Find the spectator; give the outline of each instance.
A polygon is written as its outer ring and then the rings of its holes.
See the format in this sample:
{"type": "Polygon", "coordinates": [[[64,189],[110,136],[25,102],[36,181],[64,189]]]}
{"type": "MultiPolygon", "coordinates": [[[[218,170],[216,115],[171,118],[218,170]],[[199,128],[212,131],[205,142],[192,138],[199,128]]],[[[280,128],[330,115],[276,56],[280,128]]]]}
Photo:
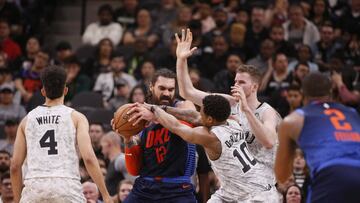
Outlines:
{"type": "Polygon", "coordinates": [[[178,11],[176,20],[175,20],[170,23],[166,25],[162,26],[162,42],[163,42],[165,46],[169,45],[174,34],[175,33],[181,33],[181,30],[184,29],[188,28],[189,24],[192,19],[192,12],[190,7],[183,6],[176,11],[178,11]]]}
{"type": "Polygon", "coordinates": [[[331,24],[328,23],[324,24],[320,27],[320,41],[316,43],[313,49],[314,50],[315,58],[315,62],[318,64],[320,71],[325,72],[325,71],[329,71],[330,66],[329,62],[331,57],[337,52],[343,48],[341,44],[336,42],[335,39],[334,32],[334,28],[331,24]]]}
{"type": "Polygon", "coordinates": [[[285,102],[286,90],[292,82],[292,76],[288,70],[288,60],[286,55],[282,53],[276,53],[272,60],[272,65],[270,65],[267,71],[264,76],[260,89],[263,93],[269,100],[269,104],[277,110],[281,107],[283,102],[285,102]]]}
{"type": "Polygon", "coordinates": [[[140,77],[140,70],[138,69],[140,64],[142,64],[148,57],[149,59],[149,51],[148,53],[149,48],[148,47],[146,38],[140,37],[136,39],[134,46],[134,52],[131,56],[131,57],[127,59],[128,68],[127,71],[130,75],[132,75],[137,79],[141,78],[140,77]]]}
{"type": "Polygon", "coordinates": [[[286,107],[284,104],[284,106],[279,112],[282,117],[284,117],[286,116],[298,108],[302,107],[303,103],[303,95],[300,86],[296,85],[292,85],[287,88],[286,101],[286,107]]]}
{"type": "Polygon", "coordinates": [[[330,18],[329,8],[328,5],[328,1],[324,0],[314,0],[311,7],[311,10],[309,19],[320,29],[321,25],[325,24],[324,23],[329,21],[333,19],[330,18]]]}
{"type": "Polygon", "coordinates": [[[91,123],[89,127],[89,135],[91,139],[92,145],[92,146],[97,157],[102,156],[101,149],[100,140],[101,142],[102,137],[103,137],[105,132],[104,131],[103,125],[100,123],[91,123]]]}
{"type": "Polygon", "coordinates": [[[136,85],[130,92],[129,97],[129,101],[127,102],[132,103],[136,103],[134,102],[140,103],[144,103],[146,98],[145,99],[146,94],[146,90],[144,89],[143,85],[139,84],[140,85],[136,85]]]}
{"type": "Polygon", "coordinates": [[[16,26],[16,30],[20,25],[21,27],[21,14],[19,8],[12,2],[11,2],[4,0],[0,0],[0,18],[2,19],[6,19],[9,23],[10,26],[15,28],[16,26]]]}
{"type": "Polygon", "coordinates": [[[204,53],[202,57],[202,62],[199,67],[202,76],[207,77],[205,78],[212,79],[215,75],[215,74],[224,69],[226,69],[226,62],[228,55],[228,50],[229,46],[224,36],[220,35],[214,37],[212,43],[212,51],[210,52],[204,53]]]}
{"type": "Polygon", "coordinates": [[[0,150],[0,177],[4,174],[8,172],[10,168],[10,163],[11,155],[8,151],[4,150],[0,150]]]}
{"type": "Polygon", "coordinates": [[[231,53],[227,59],[226,66],[226,70],[223,70],[216,74],[213,80],[214,82],[215,88],[215,92],[227,94],[230,94],[231,90],[231,86],[233,86],[234,81],[237,69],[243,62],[241,58],[237,55],[231,53]]]}
{"type": "Polygon", "coordinates": [[[96,184],[92,182],[87,181],[82,184],[83,193],[85,197],[87,203],[102,203],[99,199],[99,192],[98,188],[96,184]]]}
{"type": "Polygon", "coordinates": [[[275,51],[274,43],[273,41],[269,39],[266,39],[261,43],[260,52],[256,57],[249,60],[247,62],[248,65],[252,65],[260,69],[263,74],[269,69],[268,64],[270,62],[268,62],[271,58],[275,51]]]}
{"type": "Polygon", "coordinates": [[[175,0],[161,0],[160,8],[157,11],[156,9],[154,14],[156,18],[157,19],[153,22],[156,22],[156,27],[160,28],[162,26],[170,23],[177,19],[177,9],[175,0]]]}
{"type": "Polygon", "coordinates": [[[120,181],[124,179],[125,175],[127,175],[125,164],[125,155],[121,152],[121,148],[120,147],[121,141],[119,137],[116,133],[112,132],[109,132],[102,137],[100,142],[102,150],[102,153],[107,160],[108,158],[109,162],[107,172],[105,179],[106,186],[111,196],[115,195],[117,193],[116,188],[120,181]]]}
{"type": "Polygon", "coordinates": [[[351,38],[347,44],[346,42],[344,57],[345,55],[346,63],[346,64],[353,65],[356,61],[360,59],[360,36],[351,38]]]}
{"type": "Polygon", "coordinates": [[[228,15],[228,14],[225,9],[219,8],[213,12],[213,18],[215,22],[216,26],[212,30],[205,34],[204,39],[205,37],[205,42],[203,42],[207,45],[212,43],[215,37],[219,36],[223,36],[226,38],[228,38],[229,34],[228,15]]]}
{"type": "Polygon", "coordinates": [[[261,47],[261,43],[268,37],[268,30],[266,29],[264,24],[265,20],[265,11],[263,8],[259,7],[254,7],[251,12],[251,24],[248,26],[246,36],[245,38],[247,43],[247,46],[251,48],[251,52],[249,53],[259,53],[260,47],[261,47]]]}
{"type": "Polygon", "coordinates": [[[251,58],[254,57],[254,53],[251,53],[251,50],[248,46],[247,48],[248,44],[245,41],[246,27],[243,25],[239,23],[233,23],[230,27],[230,40],[229,53],[238,55],[242,58],[246,60],[251,58]]]}
{"type": "MultiPolygon", "coordinates": [[[[194,14],[194,19],[200,20],[201,24],[201,34],[203,34],[207,33],[216,27],[216,24],[211,14],[212,14],[212,10],[209,4],[205,3],[200,3],[198,6],[197,11],[198,12],[194,14]]],[[[191,29],[192,31],[193,33],[193,29],[191,29]]],[[[198,36],[196,35],[194,34],[194,36],[198,36]]]]}
{"type": "Polygon", "coordinates": [[[319,31],[315,25],[304,17],[304,13],[302,7],[299,5],[291,5],[289,9],[289,12],[290,20],[286,21],[283,25],[285,32],[285,39],[289,41],[290,43],[294,44],[295,48],[299,48],[300,44],[305,44],[310,46],[311,47],[315,45],[315,43],[319,41],[320,37],[319,31]]]}
{"type": "Polygon", "coordinates": [[[240,23],[246,26],[248,26],[249,20],[250,20],[249,13],[245,8],[239,8],[237,12],[237,16],[236,14],[234,21],[235,19],[235,23],[240,23]]]}
{"type": "Polygon", "coordinates": [[[153,48],[156,44],[158,40],[159,39],[158,34],[155,28],[152,24],[152,21],[151,16],[149,11],[145,9],[141,9],[137,12],[136,21],[136,27],[125,32],[123,40],[124,45],[130,45],[135,43],[136,39],[136,38],[141,37],[145,38],[147,42],[147,47],[149,48],[153,48]]]}
{"type": "Polygon", "coordinates": [[[81,65],[80,63],[75,55],[71,55],[63,61],[65,70],[67,74],[66,84],[68,89],[68,91],[65,97],[65,102],[71,102],[71,101],[75,95],[81,92],[85,91],[89,91],[91,88],[91,80],[85,75],[80,73],[81,69],[81,65]]]}
{"type": "Polygon", "coordinates": [[[296,149],[295,156],[293,163],[293,173],[295,180],[296,185],[298,185],[301,189],[301,191],[306,191],[310,180],[309,179],[309,175],[307,166],[305,161],[303,151],[302,153],[301,149],[296,149]]]}
{"type": "Polygon", "coordinates": [[[301,188],[299,186],[295,185],[292,185],[288,187],[283,195],[283,202],[286,203],[301,203],[303,201],[302,198],[301,188]]]}
{"type": "Polygon", "coordinates": [[[86,74],[92,79],[96,79],[99,73],[106,72],[110,71],[109,70],[109,66],[111,61],[111,57],[114,51],[114,46],[112,42],[109,38],[104,38],[99,42],[94,53],[94,56],[90,57],[86,62],[85,69],[82,71],[86,74]]]}
{"type": "Polygon", "coordinates": [[[120,80],[115,81],[115,91],[114,98],[113,96],[105,106],[107,108],[111,110],[116,111],[116,109],[125,104],[128,103],[129,95],[131,89],[129,86],[127,81],[123,79],[118,79],[120,80]]]}
{"type": "Polygon", "coordinates": [[[206,78],[202,77],[199,70],[195,68],[190,68],[189,71],[189,75],[192,83],[194,87],[202,91],[209,92],[213,92],[215,88],[214,85],[213,81],[210,80],[206,78]]]}
{"type": "Polygon", "coordinates": [[[8,61],[7,63],[7,58],[5,57],[7,57],[5,53],[4,52],[0,52],[0,67],[3,68],[7,67],[8,61]]]}
{"type": "Polygon", "coordinates": [[[112,7],[108,4],[106,4],[99,7],[98,12],[98,22],[94,22],[88,25],[82,37],[82,40],[84,44],[89,44],[93,46],[96,46],[101,40],[105,38],[109,38],[115,46],[117,46],[122,38],[123,33],[123,29],[118,23],[114,22],[113,21],[113,11],[112,7]]]}
{"type": "Polygon", "coordinates": [[[102,73],[97,77],[95,85],[93,90],[99,92],[103,95],[104,101],[109,101],[114,95],[116,89],[115,82],[121,80],[125,80],[127,84],[130,89],[136,85],[136,81],[133,76],[130,75],[124,72],[126,65],[125,60],[123,56],[118,54],[113,54],[111,58],[110,67],[111,72],[102,73]]]}
{"type": "Polygon", "coordinates": [[[149,85],[154,74],[156,70],[155,66],[153,62],[149,60],[145,60],[140,66],[140,70],[141,76],[138,84],[141,84],[145,90],[146,90],[149,85]]]}
{"type": "Polygon", "coordinates": [[[309,66],[305,63],[300,63],[295,66],[295,70],[291,73],[293,73],[293,79],[292,84],[294,84],[300,86],[302,85],[302,82],[306,75],[308,75],[310,72],[309,66]]]}
{"type": "Polygon", "coordinates": [[[12,119],[17,119],[19,120],[23,118],[26,114],[25,108],[19,104],[15,103],[14,101],[14,97],[15,89],[12,85],[8,84],[5,84],[0,87],[0,124],[4,124],[5,120],[12,119]]]}
{"type": "Polygon", "coordinates": [[[343,13],[339,20],[339,25],[342,31],[343,31],[343,35],[349,35],[347,34],[355,35],[360,33],[360,14],[359,16],[360,8],[360,1],[356,0],[352,0],[347,2],[351,3],[343,13]]]}
{"type": "Polygon", "coordinates": [[[14,144],[18,127],[19,123],[19,121],[14,119],[13,120],[9,119],[5,121],[5,125],[4,129],[5,135],[5,140],[1,140],[0,143],[0,150],[4,150],[8,152],[12,155],[13,153],[14,144]]]}
{"type": "Polygon", "coordinates": [[[0,199],[2,203],[12,203],[14,202],[14,198],[12,190],[12,185],[9,173],[6,173],[1,176],[1,190],[0,188],[1,195],[1,199],[0,199]]]}
{"type": "Polygon", "coordinates": [[[271,27],[270,34],[270,39],[273,40],[273,41],[275,45],[275,52],[280,52],[285,53],[291,58],[295,58],[296,56],[296,52],[295,48],[292,44],[287,41],[285,41],[285,31],[283,27],[279,25],[275,25],[271,27]]]}
{"type": "Polygon", "coordinates": [[[21,56],[21,50],[19,45],[14,41],[10,38],[10,26],[7,20],[0,20],[0,52],[4,52],[6,54],[6,58],[10,61],[12,61],[16,59],[17,57],[21,56]]]}
{"type": "Polygon", "coordinates": [[[297,59],[291,62],[288,67],[289,69],[289,71],[294,71],[295,67],[296,66],[300,63],[305,64],[307,64],[310,70],[310,72],[315,72],[319,71],[318,65],[315,63],[314,63],[311,61],[312,57],[312,52],[309,46],[302,44],[304,45],[300,45],[300,46],[297,51],[298,51],[297,55],[297,59]]]}
{"type": "MultiPolygon", "coordinates": [[[[353,90],[350,89],[345,85],[341,74],[335,71],[334,71],[331,76],[333,82],[337,91],[339,94],[339,98],[342,103],[348,105],[357,107],[356,106],[360,107],[359,106],[360,100],[360,83],[359,81],[355,81],[357,85],[355,86],[353,90]]],[[[360,72],[360,68],[358,71],[357,69],[358,80],[360,80],[359,78],[360,72]]]]}
{"type": "Polygon", "coordinates": [[[34,37],[31,37],[27,40],[25,54],[15,60],[11,68],[13,72],[16,72],[22,69],[27,69],[31,68],[34,62],[36,56],[40,50],[41,48],[40,43],[38,38],[34,37]]]}
{"type": "Polygon", "coordinates": [[[133,182],[130,180],[124,179],[126,180],[123,180],[119,183],[118,188],[118,192],[116,197],[117,197],[115,202],[121,203],[124,202],[124,201],[132,189],[133,187],[133,182]]]}
{"type": "Polygon", "coordinates": [[[56,57],[53,63],[57,65],[63,65],[66,58],[70,57],[70,56],[74,55],[71,44],[69,42],[65,41],[62,41],[57,44],[55,50],[56,48],[56,57]]]}
{"type": "Polygon", "coordinates": [[[23,68],[15,80],[15,85],[18,91],[20,91],[23,101],[26,103],[30,100],[32,96],[35,92],[40,90],[42,85],[41,82],[40,77],[40,73],[48,64],[49,60],[49,56],[46,52],[42,51],[38,52],[34,60],[34,62],[31,68],[27,69],[23,68]]]}
{"type": "Polygon", "coordinates": [[[119,8],[115,10],[114,14],[115,18],[114,17],[115,21],[116,21],[121,24],[121,25],[124,29],[125,30],[130,28],[134,28],[136,24],[136,15],[138,8],[138,0],[122,0],[122,6],[119,8]]]}

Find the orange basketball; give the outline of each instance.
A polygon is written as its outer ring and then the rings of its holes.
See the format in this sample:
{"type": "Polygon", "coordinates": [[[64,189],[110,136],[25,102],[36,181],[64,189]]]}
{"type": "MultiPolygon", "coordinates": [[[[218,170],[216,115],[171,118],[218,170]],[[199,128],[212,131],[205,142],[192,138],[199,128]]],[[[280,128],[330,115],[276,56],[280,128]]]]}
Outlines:
{"type": "Polygon", "coordinates": [[[141,120],[137,125],[133,126],[133,124],[135,121],[135,120],[128,122],[128,119],[132,117],[130,116],[133,114],[128,115],[127,113],[130,109],[130,105],[132,104],[125,104],[120,107],[117,110],[114,114],[114,119],[113,121],[115,125],[115,129],[117,129],[120,134],[121,135],[125,137],[130,137],[137,134],[142,131],[145,127],[146,123],[146,120],[141,120]]]}

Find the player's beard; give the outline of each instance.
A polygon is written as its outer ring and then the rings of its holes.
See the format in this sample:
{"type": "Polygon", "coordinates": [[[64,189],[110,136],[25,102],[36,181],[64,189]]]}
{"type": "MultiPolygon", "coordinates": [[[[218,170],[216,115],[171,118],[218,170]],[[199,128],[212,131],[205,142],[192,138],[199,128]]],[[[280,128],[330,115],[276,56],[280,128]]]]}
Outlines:
{"type": "Polygon", "coordinates": [[[168,96],[160,95],[162,96],[158,97],[152,93],[151,94],[151,100],[152,104],[161,105],[165,105],[169,106],[173,104],[174,98],[172,98],[168,96]]]}

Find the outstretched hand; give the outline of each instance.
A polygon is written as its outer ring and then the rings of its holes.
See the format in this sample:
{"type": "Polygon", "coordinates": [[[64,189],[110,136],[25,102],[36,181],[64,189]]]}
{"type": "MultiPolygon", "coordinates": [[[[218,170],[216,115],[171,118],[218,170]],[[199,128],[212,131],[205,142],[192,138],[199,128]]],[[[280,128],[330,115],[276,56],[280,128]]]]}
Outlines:
{"type": "Polygon", "coordinates": [[[176,51],[177,58],[181,59],[185,59],[192,55],[197,48],[198,47],[193,47],[191,50],[191,45],[193,38],[191,31],[188,28],[186,31],[183,29],[182,28],[181,38],[181,40],[176,32],[175,37],[177,42],[177,46],[176,51]]]}

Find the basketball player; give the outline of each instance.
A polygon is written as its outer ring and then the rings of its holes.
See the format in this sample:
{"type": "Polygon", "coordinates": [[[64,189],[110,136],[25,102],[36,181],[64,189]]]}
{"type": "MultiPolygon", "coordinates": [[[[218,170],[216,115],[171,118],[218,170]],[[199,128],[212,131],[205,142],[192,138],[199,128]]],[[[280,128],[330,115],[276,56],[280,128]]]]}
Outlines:
{"type": "MultiPolygon", "coordinates": [[[[135,182],[132,190],[124,202],[142,202],[146,203],[157,202],[167,202],[180,203],[184,202],[191,203],[196,202],[193,186],[190,179],[194,172],[195,162],[195,154],[196,150],[194,144],[190,144],[160,124],[152,124],[146,128],[138,135],[124,140],[125,146],[125,154],[126,166],[130,174],[135,176],[139,175],[135,182]]],[[[157,105],[162,105],[195,110],[194,105],[190,102],[181,102],[175,100],[176,74],[167,69],[161,69],[156,71],[149,88],[150,92],[150,102],[157,105]]],[[[150,120],[142,117],[141,119],[150,120]]]]}
{"type": "Polygon", "coordinates": [[[15,142],[13,158],[11,164],[11,179],[13,188],[15,202],[54,202],[58,203],[69,202],[85,202],[80,182],[79,167],[79,161],[76,144],[77,145],[89,173],[94,182],[98,185],[100,191],[105,202],[112,202],[105,185],[103,177],[92,147],[89,135],[89,125],[86,117],[82,114],[68,107],[64,106],[64,97],[68,90],[65,86],[66,78],[65,70],[61,67],[55,66],[50,66],[43,70],[41,75],[41,79],[43,86],[41,90],[42,95],[46,98],[45,104],[37,107],[29,113],[21,122],[17,134],[15,142]],[[26,157],[27,171],[24,178],[24,189],[21,168],[26,157]]]}
{"type": "MultiPolygon", "coordinates": [[[[235,79],[235,84],[232,88],[232,92],[233,96],[222,94],[229,101],[232,108],[231,117],[237,119],[242,128],[240,133],[246,135],[247,146],[250,152],[261,166],[260,170],[252,170],[253,175],[258,177],[258,180],[250,185],[253,190],[249,196],[253,196],[253,201],[265,202],[269,202],[269,196],[278,196],[275,186],[275,178],[273,170],[275,156],[275,152],[277,144],[277,134],[276,129],[281,119],[278,113],[268,104],[259,102],[257,98],[257,92],[261,78],[261,73],[256,67],[248,65],[239,65],[235,79]],[[268,191],[268,195],[264,196],[263,191],[268,191]]],[[[193,102],[202,107],[202,99],[209,94],[194,88],[188,73],[187,60],[197,48],[190,49],[192,40],[192,34],[189,29],[187,31],[183,30],[181,40],[176,33],[177,44],[177,78],[179,82],[179,92],[182,97],[193,102]]],[[[251,163],[243,163],[248,165],[252,167],[251,163]]]]}
{"type": "MultiPolygon", "coordinates": [[[[223,97],[219,95],[208,95],[203,99],[200,113],[196,111],[185,111],[181,109],[176,109],[169,107],[165,111],[175,114],[181,118],[186,117],[197,117],[192,122],[196,125],[202,124],[203,126],[192,128],[180,122],[173,116],[163,110],[159,106],[144,104],[137,104],[128,112],[130,113],[133,111],[137,112],[129,120],[137,119],[141,114],[148,114],[153,111],[153,116],[145,116],[159,123],[182,138],[189,143],[198,144],[203,146],[211,162],[212,167],[216,175],[219,179],[221,187],[211,197],[208,203],[227,202],[253,202],[253,197],[247,194],[254,192],[262,193],[263,188],[256,191],[251,186],[252,183],[257,182],[258,177],[253,175],[252,171],[256,170],[261,170],[261,165],[257,164],[257,160],[253,157],[247,148],[246,135],[241,133],[241,126],[234,120],[228,119],[231,110],[229,102],[223,97]],[[148,112],[141,111],[139,106],[143,106],[149,110],[148,112]]],[[[275,202],[279,199],[272,199],[271,195],[267,198],[267,202],[275,202]]],[[[263,195],[268,195],[266,190],[263,195]]]]}
{"type": "Polygon", "coordinates": [[[319,73],[312,73],[304,79],[303,84],[304,102],[306,106],[292,113],[284,119],[279,128],[279,147],[276,158],[275,171],[277,179],[281,184],[289,178],[292,173],[292,165],[296,150],[297,143],[304,153],[306,162],[309,167],[312,179],[307,202],[318,203],[326,202],[333,203],[360,203],[360,197],[359,193],[360,187],[360,117],[356,110],[338,103],[331,101],[331,92],[332,84],[330,79],[326,76],[319,73]]]}

